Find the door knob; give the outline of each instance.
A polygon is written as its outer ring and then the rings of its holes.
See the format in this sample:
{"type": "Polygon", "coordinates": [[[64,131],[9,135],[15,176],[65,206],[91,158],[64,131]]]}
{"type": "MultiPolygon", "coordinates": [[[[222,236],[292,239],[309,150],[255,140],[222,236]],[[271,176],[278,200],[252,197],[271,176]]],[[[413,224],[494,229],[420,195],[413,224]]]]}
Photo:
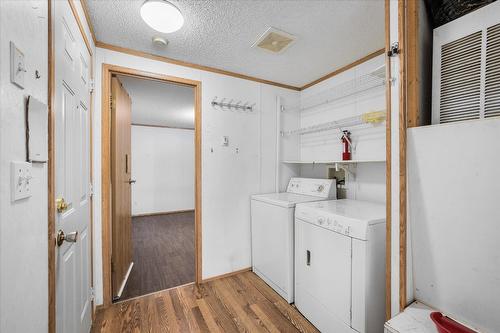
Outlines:
{"type": "Polygon", "coordinates": [[[130,179],[129,179],[128,183],[131,184],[137,183],[136,182],[136,180],[130,179]]]}
{"type": "Polygon", "coordinates": [[[56,199],[56,204],[57,212],[60,213],[64,212],[68,207],[68,205],[65,201],[64,198],[60,198],[56,199]]]}
{"type": "Polygon", "coordinates": [[[67,234],[65,234],[63,230],[59,230],[57,234],[57,245],[60,246],[62,245],[64,241],[66,241],[72,243],[76,243],[78,235],[78,231],[71,232],[67,234]]]}

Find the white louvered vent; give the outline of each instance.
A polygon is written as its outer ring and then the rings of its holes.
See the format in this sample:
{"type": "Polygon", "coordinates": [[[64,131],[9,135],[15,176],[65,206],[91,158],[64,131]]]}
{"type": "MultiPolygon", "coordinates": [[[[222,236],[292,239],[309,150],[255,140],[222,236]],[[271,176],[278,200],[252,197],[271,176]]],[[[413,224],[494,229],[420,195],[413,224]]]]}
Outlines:
{"type": "Polygon", "coordinates": [[[485,90],[485,99],[484,118],[500,116],[500,24],[487,28],[486,55],[486,67],[485,90]]]}
{"type": "Polygon", "coordinates": [[[500,1],[490,4],[435,29],[433,41],[434,48],[433,56],[432,123],[435,124],[496,117],[500,117],[500,1]]]}
{"type": "Polygon", "coordinates": [[[481,48],[482,32],[479,31],[470,35],[449,43],[442,46],[441,51],[441,76],[440,99],[440,112],[439,119],[441,123],[473,119],[478,119],[480,115],[480,86],[481,64],[481,48]]]}

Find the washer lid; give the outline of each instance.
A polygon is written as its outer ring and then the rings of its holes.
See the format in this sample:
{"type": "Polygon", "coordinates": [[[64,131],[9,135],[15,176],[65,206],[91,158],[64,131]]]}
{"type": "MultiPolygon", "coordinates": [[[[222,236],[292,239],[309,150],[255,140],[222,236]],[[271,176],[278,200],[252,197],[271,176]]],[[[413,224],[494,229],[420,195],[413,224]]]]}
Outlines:
{"type": "Polygon", "coordinates": [[[251,199],[287,208],[293,208],[296,204],[301,203],[313,202],[314,201],[322,200],[324,199],[314,196],[304,195],[285,192],[280,193],[275,193],[263,194],[255,195],[251,196],[251,199]]]}

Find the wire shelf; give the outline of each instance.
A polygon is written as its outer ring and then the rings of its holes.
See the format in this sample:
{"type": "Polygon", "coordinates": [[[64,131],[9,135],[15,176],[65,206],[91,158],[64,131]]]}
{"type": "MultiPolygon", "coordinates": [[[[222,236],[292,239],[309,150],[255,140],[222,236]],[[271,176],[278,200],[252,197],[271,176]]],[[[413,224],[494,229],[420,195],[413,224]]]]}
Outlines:
{"type": "Polygon", "coordinates": [[[285,108],[283,112],[302,112],[322,106],[327,105],[347,97],[366,92],[377,87],[385,86],[386,80],[385,66],[384,64],[371,72],[354,79],[338,85],[305,99],[302,107],[296,106],[298,107],[285,108]]]}
{"type": "Polygon", "coordinates": [[[373,124],[383,122],[386,118],[386,111],[384,110],[378,111],[368,112],[361,115],[349,117],[338,120],[328,122],[319,124],[297,129],[286,131],[281,131],[282,136],[296,135],[300,135],[320,132],[327,131],[335,129],[339,129],[356,126],[364,124],[373,124]]]}

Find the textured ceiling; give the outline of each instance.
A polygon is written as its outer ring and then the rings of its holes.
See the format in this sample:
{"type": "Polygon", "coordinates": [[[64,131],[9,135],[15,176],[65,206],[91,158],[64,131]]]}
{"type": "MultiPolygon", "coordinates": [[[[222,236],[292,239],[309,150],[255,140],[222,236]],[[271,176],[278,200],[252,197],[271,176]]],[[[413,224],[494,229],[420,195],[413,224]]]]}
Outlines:
{"type": "Polygon", "coordinates": [[[155,125],[185,128],[194,128],[194,88],[168,83],[123,76],[119,76],[119,79],[131,98],[132,102],[132,123],[138,124],[155,125]]]}
{"type": "Polygon", "coordinates": [[[140,17],[139,10],[143,0],[118,1],[114,0],[87,0],[91,20],[94,27],[97,40],[102,42],[164,56],[176,59],[244,74],[295,86],[301,86],[384,47],[384,0],[301,0],[289,1],[273,0],[263,1],[237,0],[189,1],[185,0],[173,1],[183,13],[186,22],[179,31],[169,34],[156,33],[140,17]],[[271,26],[297,36],[297,42],[282,54],[272,54],[250,47],[264,31],[271,26]],[[152,36],[163,36],[171,42],[163,49],[156,48],[151,42],[152,36]]]}

